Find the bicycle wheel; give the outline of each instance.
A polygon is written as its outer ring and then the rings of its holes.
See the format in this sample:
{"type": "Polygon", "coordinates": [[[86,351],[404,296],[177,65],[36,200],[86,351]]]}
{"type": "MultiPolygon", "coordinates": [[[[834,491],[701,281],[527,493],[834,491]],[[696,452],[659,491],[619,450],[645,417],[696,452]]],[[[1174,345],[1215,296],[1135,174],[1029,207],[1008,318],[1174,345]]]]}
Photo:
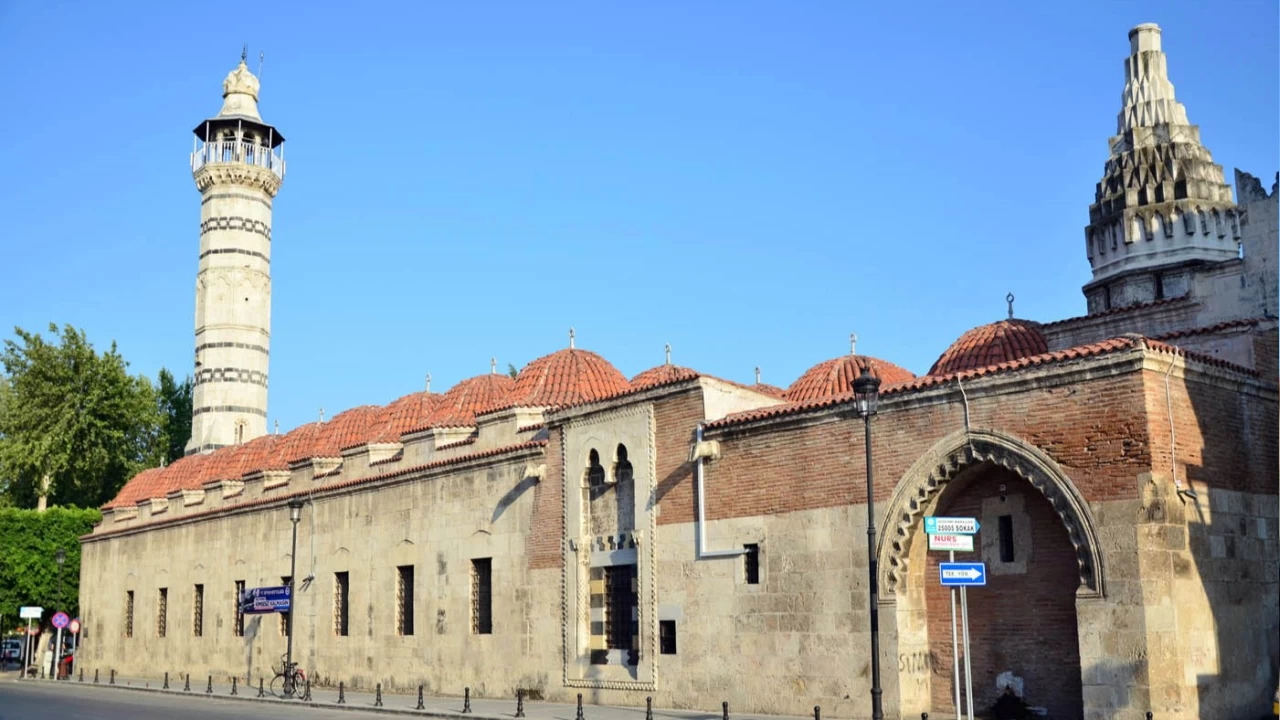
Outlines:
{"type": "Polygon", "coordinates": [[[284,691],[285,688],[284,683],[285,677],[283,674],[277,673],[273,678],[270,684],[270,690],[272,695],[276,697],[283,698],[287,697],[284,691]]]}

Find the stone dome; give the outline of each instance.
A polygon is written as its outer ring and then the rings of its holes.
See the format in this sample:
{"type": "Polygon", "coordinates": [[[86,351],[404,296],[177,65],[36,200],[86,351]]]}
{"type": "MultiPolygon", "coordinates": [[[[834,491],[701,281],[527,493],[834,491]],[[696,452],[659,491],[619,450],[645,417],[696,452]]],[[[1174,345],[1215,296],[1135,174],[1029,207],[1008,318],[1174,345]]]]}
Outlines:
{"type": "Polygon", "coordinates": [[[1038,322],[1016,319],[1007,319],[974,328],[966,332],[941,355],[930,370],[928,375],[940,375],[990,366],[1048,352],[1048,345],[1038,322]]]}
{"type": "Polygon", "coordinates": [[[516,383],[508,375],[492,372],[461,381],[441,396],[435,406],[427,416],[426,421],[414,429],[429,427],[470,427],[476,424],[476,414],[511,404],[507,401],[516,383]]]}
{"type": "Polygon", "coordinates": [[[687,368],[666,363],[641,372],[630,379],[630,384],[633,389],[637,389],[667,384],[698,377],[697,372],[687,368]]]}
{"type": "Polygon", "coordinates": [[[587,402],[628,390],[631,386],[626,377],[606,360],[593,352],[570,347],[534,360],[518,373],[512,393],[506,402],[506,406],[541,407],[559,407],[587,402]]]}
{"type": "Polygon", "coordinates": [[[793,383],[786,392],[786,399],[792,402],[801,402],[853,392],[853,380],[865,373],[878,378],[885,385],[908,381],[915,378],[914,374],[890,362],[867,356],[855,355],[846,355],[816,364],[793,383]]]}

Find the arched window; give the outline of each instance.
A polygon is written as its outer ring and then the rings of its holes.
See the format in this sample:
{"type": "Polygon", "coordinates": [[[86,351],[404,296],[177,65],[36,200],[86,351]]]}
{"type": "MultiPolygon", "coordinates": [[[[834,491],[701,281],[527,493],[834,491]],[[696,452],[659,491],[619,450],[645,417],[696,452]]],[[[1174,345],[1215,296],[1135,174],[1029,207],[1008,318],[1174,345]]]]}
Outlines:
{"type": "Polygon", "coordinates": [[[246,425],[245,421],[241,420],[236,422],[235,429],[235,445],[243,444],[244,440],[245,430],[246,425]]]}
{"type": "Polygon", "coordinates": [[[589,459],[587,471],[587,483],[589,488],[596,488],[602,486],[605,480],[605,471],[600,462],[598,451],[591,449],[589,455],[589,459]]]}
{"type": "Polygon", "coordinates": [[[633,469],[631,464],[628,459],[627,449],[624,444],[619,444],[616,453],[617,459],[614,470],[615,481],[620,484],[626,482],[631,482],[633,475],[633,469]]]}

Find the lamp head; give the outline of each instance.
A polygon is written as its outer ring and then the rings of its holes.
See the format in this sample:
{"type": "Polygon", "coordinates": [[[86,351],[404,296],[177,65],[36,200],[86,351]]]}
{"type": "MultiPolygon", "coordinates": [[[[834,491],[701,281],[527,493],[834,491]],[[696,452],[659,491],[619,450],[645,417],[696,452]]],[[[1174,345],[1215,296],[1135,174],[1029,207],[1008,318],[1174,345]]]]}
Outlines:
{"type": "Polygon", "coordinates": [[[290,520],[296,523],[300,520],[301,510],[304,504],[302,500],[298,499],[292,499],[288,504],[290,511],[290,520]]]}
{"type": "Polygon", "coordinates": [[[853,385],[856,407],[859,414],[866,417],[876,414],[878,402],[878,397],[880,382],[879,378],[864,372],[855,379],[853,385]]]}
{"type": "Polygon", "coordinates": [[[65,549],[58,549],[55,556],[56,558],[56,562],[60,565],[64,564],[65,558],[65,549]]]}

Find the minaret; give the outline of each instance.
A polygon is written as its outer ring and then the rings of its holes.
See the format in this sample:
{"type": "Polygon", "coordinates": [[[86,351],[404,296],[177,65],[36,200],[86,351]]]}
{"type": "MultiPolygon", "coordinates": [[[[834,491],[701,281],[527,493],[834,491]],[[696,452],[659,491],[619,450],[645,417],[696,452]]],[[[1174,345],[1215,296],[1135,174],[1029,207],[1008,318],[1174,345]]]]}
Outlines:
{"type": "Polygon", "coordinates": [[[1093,280],[1083,288],[1091,314],[1138,303],[1187,295],[1193,290],[1192,277],[1198,265],[1231,260],[1239,256],[1240,223],[1230,187],[1225,183],[1223,171],[1200,141],[1199,128],[1189,123],[1184,106],[1176,100],[1173,85],[1168,79],[1166,57],[1161,48],[1161,30],[1156,24],[1141,24],[1129,31],[1130,53],[1125,62],[1125,82],[1116,133],[1110,140],[1110,155],[1090,209],[1086,237],[1087,256],[1093,271],[1093,280]]]}
{"type": "Polygon", "coordinates": [[[266,422],[271,299],[270,272],[272,204],[284,177],[283,136],[260,117],[257,107],[259,81],[246,67],[244,53],[239,64],[223,81],[223,109],[194,130],[196,138],[191,159],[193,176],[201,195],[199,271],[196,279],[195,360],[192,437],[185,448],[188,454],[246,442],[266,433],[266,422]]]}

